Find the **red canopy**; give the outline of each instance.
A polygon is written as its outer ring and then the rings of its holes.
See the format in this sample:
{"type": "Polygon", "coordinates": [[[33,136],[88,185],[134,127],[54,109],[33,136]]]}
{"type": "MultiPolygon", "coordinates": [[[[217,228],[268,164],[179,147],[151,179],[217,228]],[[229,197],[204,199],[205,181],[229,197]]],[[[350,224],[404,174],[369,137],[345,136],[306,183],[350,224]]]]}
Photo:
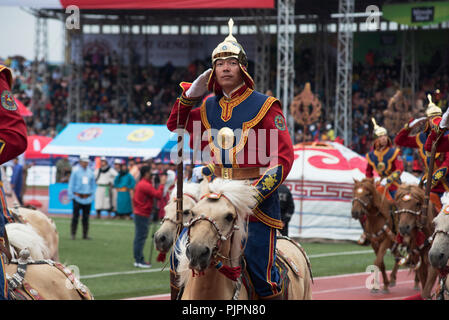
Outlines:
{"type": "Polygon", "coordinates": [[[26,7],[41,8],[54,8],[58,9],[62,8],[66,8],[74,5],[81,9],[179,9],[208,9],[241,8],[265,8],[274,9],[274,0],[229,0],[221,1],[199,0],[167,0],[163,1],[159,0],[76,0],[48,0],[44,1],[28,0],[16,0],[10,1],[6,0],[6,5],[10,5],[26,7]]]}
{"type": "Polygon", "coordinates": [[[18,107],[19,112],[22,117],[26,117],[34,115],[33,114],[21,101],[16,98],[14,98],[16,103],[18,107]]]}
{"type": "Polygon", "coordinates": [[[54,158],[67,157],[67,155],[55,155],[45,154],[41,153],[45,146],[52,141],[51,137],[32,135],[27,137],[28,139],[28,144],[27,148],[25,152],[25,159],[49,159],[51,155],[54,158]]]}

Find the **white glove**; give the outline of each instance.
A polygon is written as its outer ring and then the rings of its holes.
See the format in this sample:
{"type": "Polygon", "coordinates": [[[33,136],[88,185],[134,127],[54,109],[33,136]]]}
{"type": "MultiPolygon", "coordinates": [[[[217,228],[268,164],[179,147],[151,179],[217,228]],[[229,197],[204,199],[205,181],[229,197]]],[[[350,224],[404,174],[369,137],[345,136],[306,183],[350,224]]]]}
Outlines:
{"type": "Polygon", "coordinates": [[[449,107],[445,112],[442,117],[442,119],[439,125],[440,128],[443,129],[448,127],[449,125],[448,120],[449,122],[449,107]]]}
{"type": "Polygon", "coordinates": [[[192,176],[192,180],[199,183],[203,178],[202,173],[203,166],[199,166],[201,167],[196,167],[193,169],[192,176]]]}
{"type": "Polygon", "coordinates": [[[204,72],[199,76],[194,81],[191,86],[186,92],[186,96],[189,98],[196,97],[200,97],[204,95],[206,93],[207,89],[207,83],[209,78],[212,71],[212,69],[210,68],[204,72]]]}
{"type": "Polygon", "coordinates": [[[418,123],[422,121],[427,119],[426,117],[423,117],[416,119],[411,122],[410,121],[409,127],[411,128],[418,123]]]}

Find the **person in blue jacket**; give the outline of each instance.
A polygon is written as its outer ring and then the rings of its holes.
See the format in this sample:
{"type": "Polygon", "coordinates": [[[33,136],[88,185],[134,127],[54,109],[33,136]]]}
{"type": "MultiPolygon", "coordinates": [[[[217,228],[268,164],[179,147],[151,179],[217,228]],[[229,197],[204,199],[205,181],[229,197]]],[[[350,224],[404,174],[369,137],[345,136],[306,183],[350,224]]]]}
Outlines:
{"type": "Polygon", "coordinates": [[[93,170],[88,167],[89,163],[89,156],[85,155],[81,155],[79,159],[79,165],[73,170],[69,180],[68,189],[68,193],[69,199],[73,201],[73,212],[71,226],[71,236],[73,241],[76,237],[76,235],[80,213],[82,212],[83,239],[91,240],[92,239],[88,236],[89,222],[89,217],[91,209],[91,206],[95,196],[96,184],[93,170]]]}

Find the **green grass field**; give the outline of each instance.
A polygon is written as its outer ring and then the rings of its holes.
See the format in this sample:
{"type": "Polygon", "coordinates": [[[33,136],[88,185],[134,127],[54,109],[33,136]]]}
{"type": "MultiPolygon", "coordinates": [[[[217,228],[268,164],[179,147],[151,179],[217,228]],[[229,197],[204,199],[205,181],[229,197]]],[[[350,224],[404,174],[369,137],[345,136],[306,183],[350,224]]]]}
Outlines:
{"type": "MultiPolygon", "coordinates": [[[[89,287],[95,299],[100,300],[121,299],[169,292],[169,264],[156,262],[157,250],[152,251],[152,269],[139,269],[134,267],[132,248],[134,233],[134,222],[127,220],[99,220],[91,218],[89,235],[94,239],[90,240],[81,240],[81,220],[76,240],[70,240],[70,217],[53,217],[59,233],[59,245],[60,261],[78,271],[82,282],[89,287]],[[159,269],[166,267],[163,271],[159,269]]],[[[361,246],[354,243],[309,243],[301,242],[310,258],[314,277],[352,273],[365,272],[367,267],[373,263],[375,257],[371,247],[361,246]],[[351,251],[354,254],[343,254],[351,251]],[[327,254],[337,254],[329,256],[327,254]]],[[[385,260],[386,265],[389,270],[393,267],[393,257],[388,253],[385,260]]],[[[145,258],[148,262],[151,241],[149,237],[145,247],[145,258]]],[[[153,227],[157,228],[159,224],[153,227]]]]}

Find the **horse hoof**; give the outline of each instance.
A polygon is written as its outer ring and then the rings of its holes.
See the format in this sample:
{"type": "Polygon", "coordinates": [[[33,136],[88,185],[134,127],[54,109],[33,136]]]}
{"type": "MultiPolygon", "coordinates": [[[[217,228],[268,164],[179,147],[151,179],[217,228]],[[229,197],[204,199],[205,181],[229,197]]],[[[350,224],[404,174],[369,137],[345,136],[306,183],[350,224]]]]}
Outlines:
{"type": "Polygon", "coordinates": [[[379,293],[379,289],[377,289],[373,288],[373,290],[372,288],[370,292],[374,294],[375,294],[379,293]]]}
{"type": "Polygon", "coordinates": [[[388,288],[386,289],[382,289],[382,294],[386,294],[390,293],[389,289],[388,288]]]}
{"type": "Polygon", "coordinates": [[[389,287],[395,287],[396,286],[396,282],[395,281],[391,281],[393,282],[390,282],[389,287]]]}
{"type": "Polygon", "coordinates": [[[418,291],[420,291],[420,289],[419,285],[415,285],[413,289],[413,290],[418,291]]]}

